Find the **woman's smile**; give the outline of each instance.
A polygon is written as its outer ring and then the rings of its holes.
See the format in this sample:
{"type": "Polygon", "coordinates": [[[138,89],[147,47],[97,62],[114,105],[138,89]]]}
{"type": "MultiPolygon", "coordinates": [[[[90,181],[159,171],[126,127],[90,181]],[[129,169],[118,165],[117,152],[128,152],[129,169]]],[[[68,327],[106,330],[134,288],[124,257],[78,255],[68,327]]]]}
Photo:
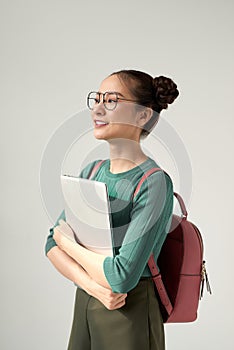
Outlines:
{"type": "Polygon", "coordinates": [[[95,128],[103,127],[108,125],[110,123],[100,120],[94,120],[94,124],[95,128]]]}

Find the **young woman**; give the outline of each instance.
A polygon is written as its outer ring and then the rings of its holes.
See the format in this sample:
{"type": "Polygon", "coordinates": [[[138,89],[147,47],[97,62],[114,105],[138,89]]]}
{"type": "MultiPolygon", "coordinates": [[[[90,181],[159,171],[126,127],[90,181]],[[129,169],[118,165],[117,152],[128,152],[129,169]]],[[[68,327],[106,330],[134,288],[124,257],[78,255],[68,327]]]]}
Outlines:
{"type": "MultiPolygon", "coordinates": [[[[70,229],[66,222],[64,210],[51,230],[46,243],[46,255],[58,271],[77,285],[73,324],[69,341],[68,350],[161,350],[165,349],[164,329],[161,314],[147,262],[152,251],[156,261],[169,229],[173,207],[173,185],[169,176],[160,171],[151,175],[142,185],[134,199],[133,194],[143,174],[153,167],[159,167],[157,163],[143,152],[140,142],[142,138],[146,137],[157,123],[161,110],[166,109],[179,94],[176,84],[170,79],[162,76],[154,78],[143,72],[132,70],[123,70],[112,74],[102,81],[98,91],[89,93],[87,100],[88,106],[91,110],[95,138],[109,142],[110,158],[104,161],[95,174],[93,179],[107,184],[112,216],[114,251],[114,257],[108,257],[92,252],[66,238],[60,231],[70,229]]],[[[80,173],[79,177],[88,178],[92,170],[99,160],[95,160],[86,166],[80,173]]]]}

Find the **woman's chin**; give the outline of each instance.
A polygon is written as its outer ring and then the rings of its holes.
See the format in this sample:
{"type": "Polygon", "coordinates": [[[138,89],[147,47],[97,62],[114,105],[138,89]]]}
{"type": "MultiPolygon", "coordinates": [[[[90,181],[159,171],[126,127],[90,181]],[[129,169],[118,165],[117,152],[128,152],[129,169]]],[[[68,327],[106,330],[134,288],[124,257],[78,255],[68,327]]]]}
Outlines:
{"type": "Polygon", "coordinates": [[[98,132],[100,131],[95,129],[94,132],[94,137],[97,139],[101,140],[101,139],[105,140],[106,138],[105,134],[102,132],[98,132]]]}

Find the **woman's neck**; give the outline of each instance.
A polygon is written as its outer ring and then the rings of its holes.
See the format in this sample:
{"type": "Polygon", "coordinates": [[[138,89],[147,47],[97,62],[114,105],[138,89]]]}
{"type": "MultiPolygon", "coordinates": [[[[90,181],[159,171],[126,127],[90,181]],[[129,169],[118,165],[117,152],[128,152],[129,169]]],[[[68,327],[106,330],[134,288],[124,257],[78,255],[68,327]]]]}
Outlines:
{"type": "Polygon", "coordinates": [[[110,171],[113,173],[118,173],[127,171],[135,167],[145,161],[148,157],[144,153],[141,148],[140,143],[132,140],[126,139],[115,139],[113,140],[109,140],[110,152],[110,171]]]}

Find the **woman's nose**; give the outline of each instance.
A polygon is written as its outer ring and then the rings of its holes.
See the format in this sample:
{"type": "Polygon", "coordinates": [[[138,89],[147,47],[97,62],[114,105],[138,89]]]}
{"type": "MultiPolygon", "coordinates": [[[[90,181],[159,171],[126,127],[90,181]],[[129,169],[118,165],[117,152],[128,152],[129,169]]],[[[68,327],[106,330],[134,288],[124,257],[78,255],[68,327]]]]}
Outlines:
{"type": "Polygon", "coordinates": [[[100,98],[100,99],[99,103],[95,104],[94,109],[93,107],[93,112],[97,114],[105,114],[105,109],[104,105],[103,98],[100,98]]]}

